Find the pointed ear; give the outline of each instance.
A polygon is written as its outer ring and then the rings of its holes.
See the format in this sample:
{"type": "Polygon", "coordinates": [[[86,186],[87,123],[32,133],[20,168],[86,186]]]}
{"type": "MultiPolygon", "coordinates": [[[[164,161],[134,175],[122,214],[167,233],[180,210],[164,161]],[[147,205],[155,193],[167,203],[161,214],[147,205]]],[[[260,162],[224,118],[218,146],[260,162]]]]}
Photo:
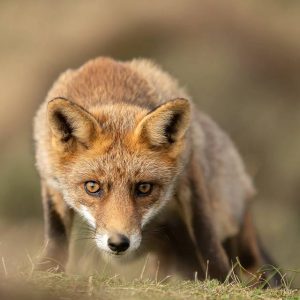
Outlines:
{"type": "Polygon", "coordinates": [[[183,138],[186,131],[189,125],[190,121],[190,112],[191,110],[189,101],[181,98],[176,98],[178,99],[171,100],[163,104],[155,109],[149,113],[141,120],[136,129],[137,135],[138,133],[140,139],[147,141],[151,146],[166,147],[179,141],[183,138]]]}
{"type": "Polygon", "coordinates": [[[78,105],[66,99],[62,98],[56,98],[48,103],[47,111],[48,117],[48,122],[53,136],[53,140],[58,148],[64,150],[72,148],[80,144],[87,148],[100,132],[100,127],[95,118],[88,112],[84,109],[78,105]]]}

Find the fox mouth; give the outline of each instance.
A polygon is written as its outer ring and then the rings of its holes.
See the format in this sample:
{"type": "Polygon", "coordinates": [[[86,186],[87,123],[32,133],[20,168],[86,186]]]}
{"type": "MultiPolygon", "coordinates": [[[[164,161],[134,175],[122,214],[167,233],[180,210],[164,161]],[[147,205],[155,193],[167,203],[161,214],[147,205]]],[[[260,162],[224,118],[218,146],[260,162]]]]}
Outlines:
{"type": "Polygon", "coordinates": [[[108,259],[110,262],[110,259],[117,259],[115,260],[121,259],[119,260],[126,259],[130,259],[131,256],[134,257],[134,252],[136,251],[129,251],[119,252],[115,252],[107,250],[101,249],[101,250],[103,257],[104,258],[108,259]]]}
{"type": "Polygon", "coordinates": [[[118,252],[116,251],[102,250],[102,251],[111,256],[123,256],[129,253],[129,251],[124,251],[120,252],[122,251],[118,252]]]}
{"type": "Polygon", "coordinates": [[[112,251],[108,249],[99,248],[101,249],[99,249],[101,254],[102,254],[103,258],[109,261],[114,260],[119,261],[117,260],[124,261],[130,261],[135,258],[140,256],[144,252],[142,248],[143,247],[139,247],[135,249],[133,248],[129,249],[126,251],[112,251]]]}
{"type": "Polygon", "coordinates": [[[112,251],[112,250],[100,247],[97,248],[101,251],[100,252],[110,257],[122,257],[129,256],[131,253],[136,252],[128,249],[127,251],[112,251]]]}

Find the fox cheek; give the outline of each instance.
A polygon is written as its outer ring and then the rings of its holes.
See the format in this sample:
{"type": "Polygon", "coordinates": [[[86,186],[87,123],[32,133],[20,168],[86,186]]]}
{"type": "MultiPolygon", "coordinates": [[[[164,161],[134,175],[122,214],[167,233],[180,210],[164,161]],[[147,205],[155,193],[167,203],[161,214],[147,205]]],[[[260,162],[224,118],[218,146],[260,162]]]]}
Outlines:
{"type": "Polygon", "coordinates": [[[95,219],[87,207],[81,204],[78,209],[78,210],[80,214],[88,223],[91,227],[95,229],[96,227],[96,221],[95,219]]]}
{"type": "Polygon", "coordinates": [[[143,216],[141,222],[141,227],[143,228],[152,218],[155,213],[154,212],[154,208],[150,208],[143,216]]]}

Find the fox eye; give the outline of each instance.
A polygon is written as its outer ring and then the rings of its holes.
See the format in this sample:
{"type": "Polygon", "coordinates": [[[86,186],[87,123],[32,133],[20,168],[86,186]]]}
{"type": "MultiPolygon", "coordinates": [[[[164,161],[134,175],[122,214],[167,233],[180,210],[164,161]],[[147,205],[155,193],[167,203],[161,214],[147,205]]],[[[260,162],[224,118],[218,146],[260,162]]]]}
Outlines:
{"type": "Polygon", "coordinates": [[[85,182],[84,186],[85,190],[89,195],[94,196],[99,196],[102,192],[102,188],[101,190],[100,184],[95,181],[89,181],[85,182]]]}
{"type": "Polygon", "coordinates": [[[142,182],[140,183],[138,183],[135,188],[135,194],[140,197],[146,196],[150,195],[150,194],[152,191],[153,185],[152,183],[142,182]]]}

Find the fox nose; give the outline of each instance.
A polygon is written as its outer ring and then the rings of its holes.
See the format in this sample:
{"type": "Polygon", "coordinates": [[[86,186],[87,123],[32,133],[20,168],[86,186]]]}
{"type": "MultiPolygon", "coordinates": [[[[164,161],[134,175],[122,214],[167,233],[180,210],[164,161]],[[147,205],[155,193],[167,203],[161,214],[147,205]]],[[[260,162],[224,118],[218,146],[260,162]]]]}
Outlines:
{"type": "Polygon", "coordinates": [[[121,234],[117,234],[108,238],[108,246],[112,251],[117,252],[122,252],[126,251],[129,247],[130,243],[129,239],[125,236],[121,234]]]}

